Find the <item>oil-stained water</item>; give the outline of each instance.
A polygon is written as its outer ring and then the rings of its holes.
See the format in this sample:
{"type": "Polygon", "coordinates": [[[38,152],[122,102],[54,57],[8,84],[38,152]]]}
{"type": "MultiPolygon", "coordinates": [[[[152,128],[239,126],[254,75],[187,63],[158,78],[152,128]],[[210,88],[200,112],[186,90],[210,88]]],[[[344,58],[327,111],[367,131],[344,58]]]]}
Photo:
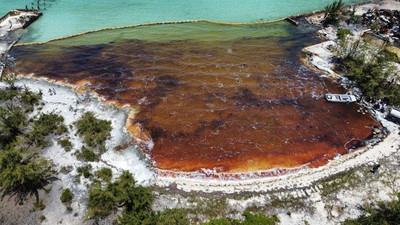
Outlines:
{"type": "Polygon", "coordinates": [[[213,169],[222,172],[244,172],[264,170],[279,167],[291,168],[306,164],[319,167],[337,155],[347,153],[344,144],[353,138],[363,139],[370,135],[370,126],[378,125],[370,116],[358,113],[359,104],[333,104],[325,101],[323,95],[328,92],[346,92],[338,84],[321,77],[318,73],[307,68],[300,63],[301,48],[315,42],[311,31],[304,27],[297,28],[286,23],[252,26],[227,26],[199,23],[134,28],[100,32],[43,45],[16,47],[11,51],[16,60],[16,66],[9,71],[26,74],[33,73],[38,76],[78,85],[87,82],[89,88],[109,100],[139,108],[130,130],[141,130],[140,134],[132,132],[137,136],[149,135],[154,143],[152,150],[142,145],[142,150],[149,153],[157,168],[176,171],[196,171],[202,168],[213,169]]]}

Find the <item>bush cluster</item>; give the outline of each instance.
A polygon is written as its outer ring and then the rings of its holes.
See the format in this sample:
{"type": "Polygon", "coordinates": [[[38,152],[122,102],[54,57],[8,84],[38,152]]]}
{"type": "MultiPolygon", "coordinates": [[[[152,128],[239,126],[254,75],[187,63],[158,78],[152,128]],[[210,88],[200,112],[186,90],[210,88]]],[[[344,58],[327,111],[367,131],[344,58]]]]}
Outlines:
{"type": "Polygon", "coordinates": [[[70,139],[65,138],[58,141],[58,142],[67,152],[71,150],[73,147],[72,143],[68,140],[70,139]]]}
{"type": "Polygon", "coordinates": [[[325,12],[324,25],[332,24],[333,25],[337,26],[339,23],[340,19],[341,11],[344,5],[344,2],[341,0],[337,1],[335,1],[332,3],[325,6],[325,12]]]}
{"type": "Polygon", "coordinates": [[[5,89],[0,89],[0,185],[0,191],[3,198],[5,195],[16,196],[19,203],[23,203],[28,196],[33,195],[36,197],[36,208],[43,208],[44,206],[39,200],[39,191],[54,180],[54,171],[50,162],[38,156],[36,153],[40,148],[44,146],[46,136],[61,128],[63,118],[54,114],[41,114],[39,118],[28,120],[28,113],[32,111],[40,103],[42,95],[41,92],[37,93],[30,91],[27,87],[23,88],[17,87],[12,79],[6,79],[8,85],[5,89]]]}
{"type": "Polygon", "coordinates": [[[27,133],[28,139],[34,144],[39,147],[45,147],[49,145],[49,141],[46,141],[46,137],[50,135],[51,134],[55,134],[60,135],[68,131],[67,127],[63,124],[64,118],[60,115],[54,113],[51,113],[47,114],[41,114],[38,119],[34,120],[33,124],[33,128],[31,132],[27,133]]]}
{"type": "Polygon", "coordinates": [[[366,62],[366,61],[363,55],[351,57],[351,56],[341,59],[341,61],[345,68],[347,72],[348,77],[355,82],[362,92],[364,96],[374,99],[384,99],[390,104],[400,104],[400,88],[397,84],[397,75],[393,76],[394,69],[389,66],[388,62],[395,60],[394,56],[390,53],[383,50],[378,54],[375,61],[366,62]]]}
{"type": "Polygon", "coordinates": [[[114,182],[110,182],[112,174],[110,169],[103,168],[95,173],[100,180],[95,179],[88,193],[88,210],[87,217],[96,220],[108,217],[111,214],[116,212],[120,209],[122,209],[122,214],[118,216],[113,224],[130,225],[154,224],[161,225],[173,224],[176,225],[188,225],[189,222],[182,210],[176,209],[169,209],[159,213],[155,212],[151,209],[153,198],[152,190],[141,186],[137,186],[132,174],[126,171],[121,174],[114,182]]]}
{"type": "Polygon", "coordinates": [[[110,133],[112,129],[111,125],[111,121],[103,120],[96,118],[92,112],[86,112],[79,120],[74,123],[77,128],[77,134],[84,138],[85,144],[90,147],[83,146],[80,152],[77,152],[77,157],[80,159],[91,162],[98,161],[101,154],[105,152],[105,141],[110,138],[110,133]]]}
{"type": "Polygon", "coordinates": [[[81,119],[75,122],[75,124],[77,128],[77,134],[83,137],[87,145],[91,147],[95,147],[100,146],[104,144],[106,140],[110,138],[110,133],[112,128],[111,125],[111,121],[97,119],[92,112],[88,112],[83,115],[81,119]]]}
{"type": "Polygon", "coordinates": [[[83,146],[79,152],[76,152],[76,155],[78,159],[83,159],[84,161],[93,162],[98,161],[99,158],[97,154],[95,153],[90,149],[84,146],[83,146]]]}
{"type": "Polygon", "coordinates": [[[275,225],[279,220],[277,216],[275,216],[269,217],[263,214],[253,214],[250,212],[246,210],[243,214],[244,218],[245,217],[244,221],[237,220],[224,218],[217,219],[213,219],[208,222],[203,224],[204,225],[260,225],[258,224],[267,225],[275,225]]]}
{"type": "Polygon", "coordinates": [[[375,208],[369,207],[366,208],[366,213],[356,219],[348,219],[342,224],[347,225],[383,225],[381,224],[390,225],[398,225],[400,220],[400,194],[397,195],[398,200],[393,201],[388,203],[381,202],[377,203],[375,208]]]}

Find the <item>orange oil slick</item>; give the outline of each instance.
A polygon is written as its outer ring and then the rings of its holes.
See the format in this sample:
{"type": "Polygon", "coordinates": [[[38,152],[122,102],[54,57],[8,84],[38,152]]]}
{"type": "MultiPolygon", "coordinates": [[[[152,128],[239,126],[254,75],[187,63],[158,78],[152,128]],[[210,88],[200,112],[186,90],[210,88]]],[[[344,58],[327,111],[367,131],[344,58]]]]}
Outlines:
{"type": "Polygon", "coordinates": [[[155,146],[149,150],[144,144],[140,145],[143,151],[149,154],[156,167],[162,170],[191,172],[205,169],[213,169],[219,172],[247,172],[267,170],[275,168],[293,168],[308,164],[312,167],[322,166],[338,154],[347,154],[343,145],[352,138],[364,139],[371,134],[370,126],[378,125],[371,117],[357,112],[360,106],[356,104],[339,104],[329,103],[324,100],[323,95],[328,92],[346,92],[338,84],[324,78],[301,64],[299,57],[300,47],[292,41],[266,37],[264,38],[247,38],[225,41],[197,41],[193,40],[161,42],[136,40],[118,40],[107,44],[89,45],[53,49],[51,44],[39,46],[15,47],[12,52],[16,59],[16,65],[8,71],[25,74],[33,73],[38,77],[44,77],[76,85],[86,83],[87,87],[106,99],[122,105],[128,104],[137,111],[128,123],[128,130],[138,140],[146,142],[152,140],[155,146]]]}

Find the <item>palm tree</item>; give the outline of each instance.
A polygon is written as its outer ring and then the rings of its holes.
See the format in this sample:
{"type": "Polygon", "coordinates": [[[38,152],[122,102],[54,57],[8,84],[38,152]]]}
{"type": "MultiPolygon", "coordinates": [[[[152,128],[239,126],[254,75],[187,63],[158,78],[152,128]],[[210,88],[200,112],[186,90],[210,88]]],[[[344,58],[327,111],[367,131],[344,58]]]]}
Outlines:
{"type": "Polygon", "coordinates": [[[329,24],[338,25],[340,13],[341,10],[344,5],[343,1],[341,0],[337,1],[335,1],[331,4],[327,4],[329,5],[325,6],[325,17],[324,24],[327,25],[329,24]]]}

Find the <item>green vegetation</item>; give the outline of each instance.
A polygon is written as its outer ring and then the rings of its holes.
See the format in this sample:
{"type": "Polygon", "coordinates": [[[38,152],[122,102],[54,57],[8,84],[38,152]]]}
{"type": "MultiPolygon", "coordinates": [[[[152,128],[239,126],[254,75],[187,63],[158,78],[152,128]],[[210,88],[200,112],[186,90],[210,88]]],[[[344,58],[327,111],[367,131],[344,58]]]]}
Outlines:
{"type": "Polygon", "coordinates": [[[13,89],[7,88],[5,89],[0,89],[0,101],[3,102],[8,101],[13,99],[17,96],[19,95],[19,91],[17,89],[13,89]]]}
{"type": "Polygon", "coordinates": [[[0,189],[2,192],[2,198],[6,195],[17,196],[17,200],[20,202],[24,201],[28,195],[35,195],[37,203],[39,200],[39,194],[38,190],[42,189],[54,179],[53,175],[54,173],[49,162],[41,158],[30,155],[24,154],[14,149],[0,151],[0,189]]]}
{"type": "Polygon", "coordinates": [[[40,222],[43,222],[45,219],[46,221],[46,219],[45,215],[42,214],[39,218],[40,222]]]}
{"type": "Polygon", "coordinates": [[[112,214],[116,213],[117,211],[122,210],[122,214],[117,217],[113,224],[128,225],[171,225],[189,225],[189,221],[187,218],[187,214],[182,209],[167,209],[158,213],[153,211],[151,208],[153,201],[153,197],[152,190],[141,186],[137,186],[132,174],[126,171],[121,174],[114,182],[110,182],[112,175],[111,170],[103,168],[95,173],[102,180],[94,180],[94,181],[88,192],[88,207],[87,218],[97,220],[105,218],[112,214]]]}
{"type": "Polygon", "coordinates": [[[78,176],[79,177],[83,175],[84,178],[88,178],[92,176],[91,172],[92,168],[93,167],[89,164],[90,165],[79,167],[77,168],[78,176]]]}
{"type": "Polygon", "coordinates": [[[13,104],[7,104],[4,108],[0,108],[0,149],[8,149],[16,140],[19,136],[23,134],[23,131],[26,127],[27,123],[27,119],[25,114],[20,107],[16,106],[13,104]]]}
{"type": "Polygon", "coordinates": [[[151,190],[140,186],[136,187],[136,183],[132,176],[129,172],[124,172],[114,183],[108,182],[105,185],[100,182],[94,182],[89,191],[88,212],[87,214],[88,218],[99,219],[104,218],[116,211],[118,207],[123,207],[123,214],[118,219],[118,224],[145,224],[147,220],[151,225],[155,218],[155,213],[151,210],[152,198],[151,190]]]}
{"type": "Polygon", "coordinates": [[[51,134],[55,134],[59,135],[68,131],[67,127],[63,124],[64,118],[61,116],[54,113],[50,113],[48,114],[41,114],[39,118],[34,121],[32,131],[27,134],[29,140],[34,144],[39,147],[45,147],[49,145],[49,143],[45,140],[47,136],[51,134]]]}
{"type": "Polygon", "coordinates": [[[51,163],[35,154],[45,143],[45,138],[62,127],[63,118],[55,114],[41,114],[38,119],[28,119],[27,113],[33,110],[35,106],[39,104],[42,96],[41,92],[37,93],[33,93],[26,86],[23,90],[14,84],[13,75],[8,75],[5,81],[8,85],[5,89],[1,89],[0,94],[0,190],[2,193],[2,198],[7,195],[12,196],[16,196],[17,202],[23,203],[28,196],[35,195],[36,198],[35,209],[41,209],[46,206],[39,199],[39,191],[54,180],[54,172],[51,163]],[[30,110],[22,110],[28,108],[30,110]]]}
{"type": "Polygon", "coordinates": [[[76,155],[78,159],[82,159],[89,162],[93,162],[98,161],[98,155],[96,155],[93,151],[89,149],[84,146],[83,146],[80,152],[77,152],[76,155]]]}
{"type": "Polygon", "coordinates": [[[83,137],[85,141],[88,146],[93,147],[104,145],[105,141],[110,138],[111,126],[111,121],[101,120],[96,118],[93,113],[89,112],[88,112],[83,115],[81,119],[74,123],[78,129],[77,134],[78,134],[83,137]]]}
{"type": "Polygon", "coordinates": [[[71,193],[70,189],[67,188],[66,190],[65,188],[60,198],[61,202],[65,203],[66,204],[71,204],[72,200],[74,196],[72,192],[71,193]]]}
{"type": "Polygon", "coordinates": [[[104,168],[99,169],[101,170],[96,171],[95,175],[100,179],[105,182],[110,182],[112,177],[112,172],[110,168],[108,168],[104,167],[104,168]]]}
{"type": "Polygon", "coordinates": [[[337,36],[339,40],[344,40],[347,36],[352,35],[351,31],[347,29],[339,29],[337,32],[337,36]]]}
{"type": "Polygon", "coordinates": [[[71,150],[73,147],[72,143],[68,140],[70,139],[65,138],[58,141],[58,142],[67,152],[71,150]]]}
{"type": "Polygon", "coordinates": [[[5,75],[2,81],[4,81],[7,85],[8,86],[4,89],[0,89],[0,102],[5,102],[13,99],[19,95],[19,89],[15,84],[15,75],[13,74],[9,74],[5,75]]]}
{"type": "Polygon", "coordinates": [[[326,25],[331,24],[336,26],[338,25],[340,20],[339,20],[341,13],[341,11],[344,5],[344,2],[341,0],[337,1],[332,2],[334,3],[329,4],[326,6],[325,7],[324,25],[326,25]]]}
{"type": "Polygon", "coordinates": [[[105,141],[110,138],[110,133],[112,128],[111,126],[111,122],[106,120],[101,120],[96,118],[93,113],[87,111],[82,117],[82,118],[74,123],[78,130],[77,134],[84,138],[85,143],[91,148],[83,146],[80,152],[77,152],[76,156],[80,159],[91,162],[99,160],[100,155],[106,151],[105,146],[105,141]]]}
{"type": "Polygon", "coordinates": [[[180,209],[167,209],[158,214],[157,223],[155,224],[160,225],[189,225],[189,221],[187,218],[185,213],[180,209]]]}
{"type": "Polygon", "coordinates": [[[343,31],[339,35],[345,36],[343,39],[340,39],[337,51],[340,65],[342,70],[347,74],[348,78],[355,82],[362,92],[364,97],[371,99],[383,99],[390,104],[400,104],[400,88],[397,84],[398,75],[395,69],[391,64],[391,62],[397,62],[397,55],[384,49],[377,49],[368,45],[361,40],[357,40],[351,43],[350,42],[343,33],[348,33],[343,31]]]}
{"type": "MultiPolygon", "coordinates": [[[[365,214],[360,217],[356,219],[349,219],[342,224],[347,225],[383,225],[381,224],[388,225],[395,225],[399,224],[400,218],[400,200],[396,200],[388,203],[380,202],[378,203],[376,208],[367,207],[365,214]]],[[[397,195],[398,199],[400,199],[400,194],[397,195]]]]}
{"type": "Polygon", "coordinates": [[[224,218],[217,219],[213,219],[208,222],[203,224],[204,225],[273,225],[280,221],[279,220],[277,216],[275,216],[269,217],[263,214],[253,214],[246,210],[243,214],[245,218],[245,220],[243,221],[224,218]]]}
{"type": "Polygon", "coordinates": [[[40,201],[36,202],[33,204],[33,208],[30,210],[33,211],[40,210],[41,211],[45,209],[46,207],[46,206],[41,199],[40,201]]]}
{"type": "Polygon", "coordinates": [[[376,22],[370,24],[370,29],[375,31],[376,30],[379,28],[379,24],[376,22]]]}
{"type": "Polygon", "coordinates": [[[396,76],[393,76],[394,71],[395,70],[388,65],[389,60],[386,55],[388,55],[385,51],[380,51],[375,61],[365,62],[364,56],[348,57],[343,59],[342,63],[344,66],[349,78],[357,83],[358,86],[361,90],[364,96],[374,99],[380,98],[385,99],[391,104],[400,104],[400,89],[398,85],[397,86],[396,76]]]}
{"type": "Polygon", "coordinates": [[[24,91],[21,93],[20,98],[20,102],[23,104],[33,106],[38,105],[42,98],[42,93],[40,90],[39,93],[35,93],[29,90],[29,88],[25,87],[24,86],[24,91]]]}
{"type": "Polygon", "coordinates": [[[61,202],[63,202],[64,203],[66,207],[69,212],[72,211],[72,207],[71,206],[72,200],[74,197],[73,193],[67,188],[66,190],[65,188],[61,196],[60,197],[61,202]]]}

